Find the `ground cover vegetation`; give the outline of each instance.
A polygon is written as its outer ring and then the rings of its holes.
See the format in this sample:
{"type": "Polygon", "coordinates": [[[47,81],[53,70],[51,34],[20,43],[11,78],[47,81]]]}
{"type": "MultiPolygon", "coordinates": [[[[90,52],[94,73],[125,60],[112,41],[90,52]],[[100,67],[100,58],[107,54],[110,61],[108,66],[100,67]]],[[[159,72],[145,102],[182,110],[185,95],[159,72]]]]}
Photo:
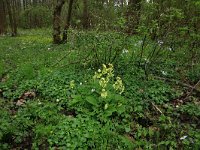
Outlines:
{"type": "Polygon", "coordinates": [[[144,149],[169,150],[177,149],[184,150],[200,150],[200,76],[199,23],[199,13],[200,3],[194,0],[188,1],[170,0],[158,1],[145,1],[141,0],[135,1],[118,1],[68,0],[40,0],[8,1],[0,0],[0,14],[3,19],[0,23],[0,132],[0,149],[4,150],[11,149],[53,149],[74,150],[78,149],[121,150],[140,150],[144,149]]]}

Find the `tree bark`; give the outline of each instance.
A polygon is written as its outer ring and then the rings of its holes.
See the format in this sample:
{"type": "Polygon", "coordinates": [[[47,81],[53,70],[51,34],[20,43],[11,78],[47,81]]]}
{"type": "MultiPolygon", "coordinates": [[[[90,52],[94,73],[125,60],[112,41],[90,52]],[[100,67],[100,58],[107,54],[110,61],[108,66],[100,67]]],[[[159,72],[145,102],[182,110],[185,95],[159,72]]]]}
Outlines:
{"type": "Polygon", "coordinates": [[[13,23],[13,34],[14,32],[13,36],[16,36],[17,34],[17,15],[16,17],[17,14],[16,8],[17,10],[17,4],[16,0],[12,0],[12,9],[13,23]]]}
{"type": "Polygon", "coordinates": [[[69,3],[68,11],[67,18],[63,33],[63,37],[62,42],[67,42],[68,36],[68,34],[67,33],[70,26],[71,17],[73,2],[75,0],[70,0],[69,3]]]}
{"type": "Polygon", "coordinates": [[[17,34],[17,30],[16,17],[12,9],[13,6],[14,8],[13,4],[12,6],[10,0],[6,0],[6,4],[9,17],[11,31],[11,35],[14,36],[18,35],[17,34]]]}
{"type": "Polygon", "coordinates": [[[0,34],[2,34],[6,32],[6,17],[5,4],[4,0],[0,0],[0,34]]]}
{"type": "Polygon", "coordinates": [[[53,18],[53,43],[58,44],[62,43],[61,42],[61,35],[60,37],[61,31],[60,32],[61,27],[60,23],[61,11],[63,6],[65,2],[65,0],[57,0],[57,3],[54,9],[53,18]]]}
{"type": "Polygon", "coordinates": [[[88,18],[89,20],[88,16],[89,18],[88,13],[88,0],[83,0],[83,27],[84,29],[88,29],[89,25],[89,24],[88,20],[89,22],[88,18]]]}

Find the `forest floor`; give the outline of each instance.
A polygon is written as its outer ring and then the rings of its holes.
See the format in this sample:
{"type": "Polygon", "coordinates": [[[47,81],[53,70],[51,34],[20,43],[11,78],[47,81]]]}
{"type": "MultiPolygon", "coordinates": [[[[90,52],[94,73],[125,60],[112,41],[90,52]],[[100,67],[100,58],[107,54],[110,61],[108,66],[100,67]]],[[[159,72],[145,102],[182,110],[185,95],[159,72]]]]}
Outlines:
{"type": "Polygon", "coordinates": [[[200,64],[197,63],[191,67],[188,56],[187,51],[183,49],[173,50],[162,42],[157,43],[150,40],[144,42],[142,37],[134,36],[127,36],[119,33],[103,32],[98,33],[93,31],[86,32],[70,30],[69,40],[67,44],[56,45],[52,44],[52,36],[50,29],[44,29],[40,30],[21,30],[19,36],[15,37],[4,36],[0,37],[0,132],[0,149],[80,149],[97,149],[101,150],[108,149],[112,150],[117,149],[180,149],[200,150],[200,64]]]}

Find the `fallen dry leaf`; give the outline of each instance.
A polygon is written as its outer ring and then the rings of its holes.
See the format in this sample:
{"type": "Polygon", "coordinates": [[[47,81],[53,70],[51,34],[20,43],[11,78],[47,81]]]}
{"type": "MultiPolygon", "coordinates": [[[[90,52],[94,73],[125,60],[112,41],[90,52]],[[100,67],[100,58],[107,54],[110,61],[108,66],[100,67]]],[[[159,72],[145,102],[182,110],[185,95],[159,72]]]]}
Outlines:
{"type": "Polygon", "coordinates": [[[32,91],[27,91],[29,92],[25,92],[21,97],[22,99],[31,98],[35,98],[36,97],[36,93],[32,91]]]}
{"type": "Polygon", "coordinates": [[[16,104],[17,106],[21,106],[25,104],[26,101],[23,99],[19,99],[16,104]]]}

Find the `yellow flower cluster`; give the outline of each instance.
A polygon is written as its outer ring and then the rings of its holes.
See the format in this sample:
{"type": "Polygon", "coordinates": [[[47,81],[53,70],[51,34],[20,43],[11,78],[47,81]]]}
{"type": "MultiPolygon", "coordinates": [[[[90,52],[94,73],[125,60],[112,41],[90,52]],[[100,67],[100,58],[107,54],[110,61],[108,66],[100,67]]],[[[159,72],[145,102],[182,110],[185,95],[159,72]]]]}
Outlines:
{"type": "Polygon", "coordinates": [[[93,79],[98,79],[105,78],[101,80],[105,80],[103,82],[109,83],[108,82],[110,79],[111,78],[114,76],[113,71],[113,65],[112,64],[108,64],[108,68],[104,63],[103,66],[102,70],[100,69],[98,69],[98,72],[95,72],[95,76],[94,74],[93,79]]]}
{"type": "Polygon", "coordinates": [[[103,76],[101,79],[100,77],[99,83],[102,88],[105,88],[106,87],[109,80],[106,80],[103,76]]]}
{"type": "MultiPolygon", "coordinates": [[[[98,72],[95,72],[95,76],[94,74],[93,79],[96,80],[96,79],[99,80],[99,84],[102,88],[101,95],[101,97],[106,98],[108,94],[106,90],[106,87],[111,78],[114,77],[113,65],[112,64],[108,64],[108,65],[107,67],[104,63],[101,71],[101,69],[98,69],[98,72]]],[[[124,91],[124,87],[122,81],[120,77],[119,78],[118,76],[116,81],[113,85],[113,87],[115,90],[120,92],[120,94],[124,91]]]]}
{"type": "Polygon", "coordinates": [[[102,98],[106,98],[107,96],[108,95],[106,90],[104,89],[102,89],[101,96],[102,98]]]}
{"type": "Polygon", "coordinates": [[[108,95],[106,90],[105,89],[107,85],[107,84],[112,77],[114,76],[113,71],[113,66],[112,64],[108,64],[108,65],[107,67],[104,63],[101,71],[101,69],[98,69],[98,72],[95,72],[95,76],[94,74],[93,79],[97,79],[99,80],[99,84],[102,88],[101,97],[106,98],[107,96],[108,95]]]}
{"type": "Polygon", "coordinates": [[[120,92],[120,94],[122,94],[124,90],[124,86],[120,77],[118,77],[117,76],[116,81],[113,85],[113,87],[115,90],[120,92]]]}
{"type": "Polygon", "coordinates": [[[72,90],[75,86],[74,80],[70,81],[70,87],[72,90]]]}

